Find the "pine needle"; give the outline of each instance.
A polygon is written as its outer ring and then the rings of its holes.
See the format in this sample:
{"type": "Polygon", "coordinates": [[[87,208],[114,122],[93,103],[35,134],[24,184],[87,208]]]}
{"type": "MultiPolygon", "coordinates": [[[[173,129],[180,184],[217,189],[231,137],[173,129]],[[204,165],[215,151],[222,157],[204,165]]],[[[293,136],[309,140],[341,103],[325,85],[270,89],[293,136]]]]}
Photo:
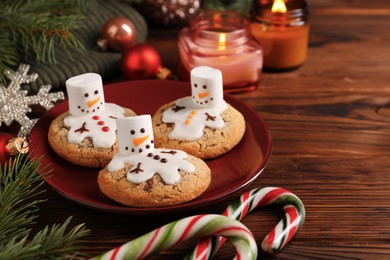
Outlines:
{"type": "MultiPolygon", "coordinates": [[[[30,228],[38,216],[38,204],[46,200],[32,199],[43,192],[40,188],[44,182],[38,173],[41,159],[32,160],[27,156],[20,155],[14,161],[10,161],[0,168],[0,259],[53,259],[68,258],[77,259],[86,256],[79,252],[80,248],[77,245],[82,237],[86,236],[89,232],[82,223],[66,232],[72,217],[67,218],[63,224],[55,224],[51,227],[46,226],[43,230],[39,231],[33,238],[29,239],[30,232],[30,228]]],[[[47,173],[46,169],[39,169],[47,173]]]]}
{"type": "Polygon", "coordinates": [[[82,51],[84,50],[84,46],[72,32],[76,28],[80,27],[80,21],[84,18],[83,11],[89,4],[95,2],[94,0],[32,0],[28,1],[22,0],[2,0],[0,7],[0,48],[1,52],[0,59],[0,83],[5,84],[5,79],[1,72],[14,66],[23,59],[32,58],[38,61],[43,62],[56,63],[56,49],[66,50],[71,49],[82,51]]]}

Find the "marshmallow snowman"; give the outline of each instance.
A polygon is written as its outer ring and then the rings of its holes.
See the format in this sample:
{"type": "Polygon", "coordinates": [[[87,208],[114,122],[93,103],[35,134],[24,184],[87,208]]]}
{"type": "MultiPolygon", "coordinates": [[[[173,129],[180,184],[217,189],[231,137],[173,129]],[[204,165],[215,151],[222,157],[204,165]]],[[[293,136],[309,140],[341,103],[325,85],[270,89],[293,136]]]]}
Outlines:
{"type": "Polygon", "coordinates": [[[169,139],[174,139],[186,141],[193,141],[201,138],[205,127],[220,129],[224,127],[224,122],[221,116],[222,112],[227,109],[227,104],[223,98],[223,90],[222,75],[221,71],[207,66],[200,66],[191,70],[191,97],[186,97],[178,99],[174,107],[163,112],[162,119],[163,123],[174,123],[174,129],[169,135],[169,139]]]}
{"type": "Polygon", "coordinates": [[[192,100],[197,106],[206,108],[217,107],[223,104],[224,101],[223,96],[223,89],[222,74],[220,70],[216,69],[206,66],[201,66],[195,68],[191,70],[191,74],[190,76],[191,82],[192,100]]]}
{"type": "Polygon", "coordinates": [[[125,112],[123,108],[115,104],[107,103],[105,101],[101,76],[95,73],[86,73],[68,79],[66,82],[66,86],[68,95],[68,102],[70,115],[64,119],[64,124],[71,129],[69,129],[67,138],[70,143],[79,143],[88,137],[92,138],[93,145],[97,148],[109,148],[116,142],[116,119],[123,117],[125,112]]]}
{"type": "Polygon", "coordinates": [[[176,184],[180,179],[179,169],[186,173],[195,173],[195,166],[186,160],[188,154],[179,150],[155,148],[153,140],[153,132],[151,115],[142,115],[138,116],[122,118],[116,120],[117,124],[118,134],[119,151],[113,158],[107,167],[110,172],[116,171],[124,168],[126,163],[131,164],[131,168],[127,173],[127,180],[134,183],[142,183],[152,178],[157,172],[166,183],[172,185],[176,184]]]}
{"type": "Polygon", "coordinates": [[[141,116],[118,119],[116,121],[118,132],[119,153],[125,155],[130,155],[144,152],[145,151],[154,149],[153,130],[150,115],[139,115],[141,116]]]}
{"type": "Polygon", "coordinates": [[[102,79],[100,75],[95,73],[86,73],[71,78],[66,81],[66,86],[67,92],[69,99],[69,113],[75,116],[83,115],[96,112],[105,109],[105,103],[103,89],[102,79]]]}

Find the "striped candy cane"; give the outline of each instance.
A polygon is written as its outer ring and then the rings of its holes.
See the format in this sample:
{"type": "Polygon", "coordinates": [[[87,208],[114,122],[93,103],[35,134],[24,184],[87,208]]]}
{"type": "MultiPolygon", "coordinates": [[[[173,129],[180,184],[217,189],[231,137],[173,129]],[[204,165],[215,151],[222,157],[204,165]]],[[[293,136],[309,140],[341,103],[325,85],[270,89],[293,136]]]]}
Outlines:
{"type": "Polygon", "coordinates": [[[185,218],[160,227],[151,232],[146,234],[112,250],[94,258],[96,260],[142,259],[177,244],[190,238],[199,238],[205,236],[221,236],[231,241],[236,246],[236,259],[251,259],[255,260],[257,257],[257,246],[252,234],[243,224],[231,218],[220,215],[207,214],[205,215],[197,215],[185,218]]]}
{"type": "MultiPolygon", "coordinates": [[[[262,243],[262,250],[269,253],[275,253],[279,251],[288,243],[303,224],[305,219],[305,209],[303,203],[296,195],[285,189],[274,187],[267,187],[265,188],[260,188],[249,191],[243,194],[236,200],[226,208],[222,214],[236,220],[242,220],[248,213],[257,208],[272,205],[283,207],[285,214],[282,220],[276,225],[272,231],[267,234],[262,243]]],[[[192,253],[186,257],[189,259],[211,259],[222,245],[225,241],[225,238],[213,236],[203,238],[192,253]]]]}

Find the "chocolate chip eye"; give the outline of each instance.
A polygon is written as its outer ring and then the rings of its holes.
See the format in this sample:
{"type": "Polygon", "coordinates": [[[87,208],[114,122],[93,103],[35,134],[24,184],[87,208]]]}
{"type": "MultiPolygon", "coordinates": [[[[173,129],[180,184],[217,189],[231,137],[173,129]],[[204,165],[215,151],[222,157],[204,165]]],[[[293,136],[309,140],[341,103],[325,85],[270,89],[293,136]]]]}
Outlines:
{"type": "Polygon", "coordinates": [[[207,86],[205,85],[203,85],[203,89],[207,89],[207,86]]]}
{"type": "Polygon", "coordinates": [[[94,93],[95,95],[99,93],[98,90],[97,91],[96,89],[94,93]]]}
{"type": "Polygon", "coordinates": [[[87,97],[90,95],[87,93],[85,93],[84,96],[87,97]]]}
{"type": "Polygon", "coordinates": [[[145,133],[145,129],[143,128],[141,128],[140,131],[141,133],[145,133]]]}
{"type": "Polygon", "coordinates": [[[136,131],[132,130],[130,131],[131,135],[134,135],[136,133],[134,132],[136,131]]]}
{"type": "Polygon", "coordinates": [[[195,82],[194,87],[197,88],[197,84],[195,82]]]}

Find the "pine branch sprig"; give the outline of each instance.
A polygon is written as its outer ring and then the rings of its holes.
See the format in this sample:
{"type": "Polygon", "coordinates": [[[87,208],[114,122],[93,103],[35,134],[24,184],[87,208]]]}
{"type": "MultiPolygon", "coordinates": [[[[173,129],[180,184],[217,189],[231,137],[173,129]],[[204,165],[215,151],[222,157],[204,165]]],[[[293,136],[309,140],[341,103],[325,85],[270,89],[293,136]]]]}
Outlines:
{"type": "MultiPolygon", "coordinates": [[[[95,0],[53,0],[49,1],[43,0],[33,0],[29,1],[19,0],[3,0],[0,6],[0,31],[2,32],[0,38],[0,50],[2,50],[0,61],[0,72],[5,70],[10,68],[28,57],[41,62],[56,63],[56,44],[59,44],[60,49],[66,51],[69,55],[69,49],[84,51],[84,46],[72,32],[75,29],[81,26],[81,21],[84,17],[83,10],[95,0]]],[[[0,83],[5,84],[5,77],[0,73],[0,83]]]]}
{"type": "Polygon", "coordinates": [[[34,237],[30,238],[30,227],[38,216],[36,214],[39,209],[38,204],[46,200],[34,199],[35,196],[44,192],[40,188],[44,182],[38,173],[38,170],[44,171],[43,175],[50,173],[45,169],[40,169],[40,159],[32,160],[27,156],[19,155],[14,161],[10,161],[0,168],[0,220],[0,259],[61,259],[65,258],[72,259],[81,259],[86,256],[80,252],[80,246],[81,238],[85,236],[89,233],[84,224],[77,225],[67,232],[71,217],[67,218],[62,224],[55,224],[50,227],[46,226],[43,230],[39,231],[34,237]]]}
{"type": "Polygon", "coordinates": [[[0,249],[0,259],[43,259],[84,259],[87,255],[80,252],[80,247],[75,244],[79,243],[81,238],[87,235],[89,232],[82,223],[66,233],[65,232],[70,222],[71,216],[65,220],[63,224],[55,224],[50,228],[47,226],[33,237],[31,241],[28,241],[27,236],[23,237],[20,241],[12,240],[4,247],[4,251],[0,249]]]}
{"type": "Polygon", "coordinates": [[[11,236],[17,239],[21,238],[28,234],[29,230],[27,227],[38,216],[34,215],[38,210],[37,205],[45,200],[35,200],[29,203],[26,201],[43,192],[38,188],[44,183],[37,173],[40,164],[40,160],[34,161],[29,161],[27,156],[19,156],[12,162],[10,161],[0,168],[0,220],[0,245],[6,244],[11,236]]]}

